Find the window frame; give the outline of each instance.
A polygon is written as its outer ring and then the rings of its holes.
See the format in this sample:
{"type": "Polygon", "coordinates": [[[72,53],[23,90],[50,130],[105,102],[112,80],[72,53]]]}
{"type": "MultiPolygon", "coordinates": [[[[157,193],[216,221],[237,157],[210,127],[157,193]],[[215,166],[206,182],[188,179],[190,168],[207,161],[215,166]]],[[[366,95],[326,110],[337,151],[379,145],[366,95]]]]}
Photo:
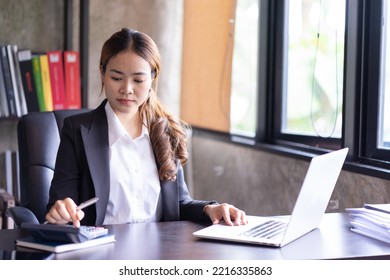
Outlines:
{"type": "Polygon", "coordinates": [[[362,124],[361,136],[362,142],[361,158],[366,163],[386,167],[386,159],[390,159],[390,151],[385,149],[378,148],[379,114],[380,110],[379,106],[381,90],[381,66],[383,15],[383,1],[376,1],[365,1],[365,6],[363,7],[366,12],[367,24],[364,29],[364,36],[368,38],[363,43],[364,49],[367,50],[363,55],[362,78],[363,83],[362,100],[362,120],[366,120],[362,124]]]}
{"type": "Polygon", "coordinates": [[[283,46],[285,22],[286,4],[287,0],[259,0],[259,8],[258,81],[257,116],[255,138],[229,133],[224,133],[195,127],[195,132],[237,144],[261,150],[302,159],[309,159],[314,155],[349,146],[349,151],[344,169],[349,171],[385,179],[390,179],[390,151],[377,148],[379,103],[380,97],[380,69],[381,31],[378,27],[382,19],[382,10],[383,0],[346,0],[346,21],[344,57],[343,102],[343,121],[341,138],[324,138],[312,136],[282,133],[282,116],[283,78],[286,74],[283,65],[284,56],[283,46]]]}
{"type": "Polygon", "coordinates": [[[273,150],[281,151],[285,154],[300,155],[304,152],[311,154],[317,154],[345,147],[350,147],[345,169],[382,178],[388,178],[390,170],[390,151],[377,148],[379,105],[378,101],[380,96],[379,85],[380,58],[381,36],[380,26],[383,0],[346,0],[346,18],[344,66],[343,103],[343,122],[341,139],[281,133],[282,117],[283,78],[287,75],[283,71],[283,52],[284,40],[283,31],[286,26],[284,14],[287,0],[280,1],[260,0],[259,33],[259,82],[258,115],[255,142],[257,146],[274,146],[273,150]]]}
{"type": "MultiPolygon", "coordinates": [[[[259,73],[260,76],[269,73],[267,81],[268,85],[264,91],[259,90],[260,100],[267,100],[266,107],[259,102],[259,110],[265,110],[266,114],[265,122],[260,116],[258,123],[266,128],[259,127],[257,131],[264,133],[257,135],[256,141],[317,154],[327,150],[333,150],[345,147],[350,147],[348,160],[353,170],[362,168],[356,168],[357,164],[366,169],[370,175],[375,174],[385,178],[389,175],[390,162],[385,160],[390,158],[390,151],[377,148],[379,104],[380,92],[380,66],[381,30],[378,26],[382,19],[382,0],[346,0],[346,24],[345,37],[343,103],[343,125],[341,138],[328,138],[282,133],[282,115],[283,93],[286,74],[283,65],[285,51],[284,46],[286,22],[285,23],[286,8],[288,0],[278,1],[261,0],[261,9],[267,8],[260,13],[260,15],[268,14],[268,35],[261,34],[259,41],[268,41],[267,52],[259,48],[259,66],[263,63],[261,56],[267,53],[267,70],[259,73]],[[348,46],[355,46],[349,50],[348,46]]],[[[259,76],[259,82],[265,79],[259,76]]]]}
{"type": "Polygon", "coordinates": [[[286,84],[285,82],[287,74],[287,69],[284,65],[287,44],[285,44],[287,34],[284,30],[288,29],[287,22],[285,22],[287,12],[288,1],[271,1],[270,15],[272,15],[272,19],[270,19],[273,23],[269,31],[269,34],[276,34],[274,37],[266,40],[274,40],[273,48],[274,52],[270,61],[270,64],[274,64],[273,71],[269,71],[273,77],[272,81],[268,89],[268,94],[272,100],[271,102],[272,106],[271,112],[269,112],[269,121],[272,128],[270,132],[272,136],[271,142],[275,144],[287,145],[293,147],[299,147],[303,145],[307,145],[308,150],[310,146],[317,146],[329,149],[337,149],[341,147],[341,139],[331,138],[325,138],[312,136],[286,133],[282,132],[283,96],[285,90],[286,84]]]}

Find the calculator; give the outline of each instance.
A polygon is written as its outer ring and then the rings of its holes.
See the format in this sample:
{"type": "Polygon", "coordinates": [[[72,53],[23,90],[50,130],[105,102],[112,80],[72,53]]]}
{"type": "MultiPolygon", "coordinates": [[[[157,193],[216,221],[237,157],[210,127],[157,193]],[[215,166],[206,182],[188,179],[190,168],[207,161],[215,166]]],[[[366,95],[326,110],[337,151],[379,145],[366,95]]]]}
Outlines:
{"type": "Polygon", "coordinates": [[[49,241],[54,241],[64,243],[79,243],[104,236],[108,234],[108,229],[102,226],[83,226],[83,225],[78,228],[71,225],[47,224],[40,224],[24,223],[21,225],[21,229],[30,232],[33,237],[37,239],[49,241]]]}

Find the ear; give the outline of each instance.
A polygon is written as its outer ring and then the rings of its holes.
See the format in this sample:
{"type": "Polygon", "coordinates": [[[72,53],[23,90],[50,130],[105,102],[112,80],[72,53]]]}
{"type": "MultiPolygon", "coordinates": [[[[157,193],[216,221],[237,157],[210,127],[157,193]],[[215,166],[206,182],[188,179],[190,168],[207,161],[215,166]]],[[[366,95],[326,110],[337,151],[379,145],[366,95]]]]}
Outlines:
{"type": "Polygon", "coordinates": [[[151,74],[151,78],[153,81],[156,77],[156,70],[152,70],[151,74]]]}

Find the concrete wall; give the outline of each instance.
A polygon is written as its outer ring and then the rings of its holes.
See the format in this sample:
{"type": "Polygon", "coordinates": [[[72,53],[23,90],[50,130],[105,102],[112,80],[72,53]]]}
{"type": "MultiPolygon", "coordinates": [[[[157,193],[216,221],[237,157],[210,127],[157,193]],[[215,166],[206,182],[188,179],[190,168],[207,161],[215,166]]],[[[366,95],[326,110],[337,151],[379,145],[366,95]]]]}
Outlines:
{"type": "MultiPolygon", "coordinates": [[[[221,202],[227,202],[243,209],[249,214],[268,215],[290,214],[307,170],[309,162],[258,150],[194,134],[192,139],[193,197],[200,199],[215,199],[221,202]]],[[[345,207],[360,207],[365,203],[390,203],[390,181],[345,171],[342,171],[329,204],[327,211],[332,212],[344,211],[345,207]]]]}
{"type": "MultiPolygon", "coordinates": [[[[64,0],[55,0],[49,1],[45,0],[33,0],[29,1],[21,0],[0,0],[0,45],[7,44],[17,44],[19,49],[28,48],[35,52],[41,52],[47,50],[62,49],[64,44],[64,37],[63,33],[64,25],[64,17],[62,11],[64,7],[64,0]]],[[[5,167],[4,151],[8,150],[17,151],[16,130],[17,120],[4,120],[0,121],[0,188],[5,187],[5,177],[4,173],[5,167]]]]}
{"type": "MultiPolygon", "coordinates": [[[[105,96],[100,94],[100,84],[99,61],[101,48],[105,40],[113,33],[124,27],[132,28],[146,33],[153,38],[159,47],[162,58],[162,73],[160,77],[158,93],[161,101],[175,114],[179,116],[181,79],[181,55],[183,0],[90,0],[89,33],[89,58],[88,93],[82,93],[88,95],[88,108],[95,108],[105,96]]],[[[51,50],[64,49],[64,0],[0,0],[0,44],[16,44],[20,48],[27,48],[35,52],[43,52],[51,50]]],[[[17,151],[16,130],[17,120],[0,121],[0,188],[5,186],[4,165],[4,151],[8,150],[17,151]]],[[[79,50],[79,1],[73,1],[73,42],[71,47],[75,50],[79,50]]]]}
{"type": "Polygon", "coordinates": [[[36,52],[59,49],[62,49],[64,44],[64,37],[63,33],[64,27],[64,13],[63,15],[64,4],[64,0],[54,0],[50,1],[46,0],[0,0],[0,44],[17,44],[19,48],[28,48],[36,52]]]}
{"type": "Polygon", "coordinates": [[[147,34],[155,41],[159,48],[162,58],[162,68],[159,83],[158,94],[160,99],[174,114],[179,115],[181,66],[181,53],[183,4],[183,0],[116,0],[112,1],[100,0],[91,0],[90,2],[89,67],[89,107],[94,108],[99,104],[103,97],[99,95],[101,86],[99,68],[99,61],[101,48],[105,40],[115,32],[124,27],[127,27],[138,30],[147,34]]]}

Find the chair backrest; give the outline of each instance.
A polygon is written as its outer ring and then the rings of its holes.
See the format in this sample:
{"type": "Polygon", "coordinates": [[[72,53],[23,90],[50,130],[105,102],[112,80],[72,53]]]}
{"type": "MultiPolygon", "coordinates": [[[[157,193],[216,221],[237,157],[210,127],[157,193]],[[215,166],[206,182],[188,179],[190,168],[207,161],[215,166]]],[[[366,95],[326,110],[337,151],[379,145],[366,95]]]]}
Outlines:
{"type": "Polygon", "coordinates": [[[55,162],[60,140],[60,132],[65,118],[72,115],[88,111],[90,109],[80,109],[78,110],[61,110],[50,112],[32,112],[20,118],[17,129],[18,135],[20,186],[20,205],[30,209],[41,223],[45,220],[45,211],[49,196],[49,190],[54,171],[55,162]]]}

